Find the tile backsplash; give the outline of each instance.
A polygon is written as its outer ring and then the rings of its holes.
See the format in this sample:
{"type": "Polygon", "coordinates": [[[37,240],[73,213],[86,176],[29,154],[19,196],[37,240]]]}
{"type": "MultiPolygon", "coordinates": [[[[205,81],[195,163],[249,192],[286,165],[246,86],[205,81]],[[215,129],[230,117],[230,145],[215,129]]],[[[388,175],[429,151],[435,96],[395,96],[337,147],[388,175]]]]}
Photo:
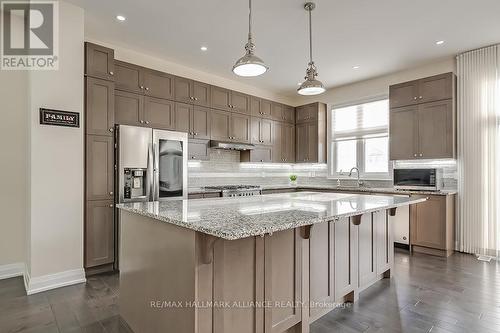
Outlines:
{"type": "MultiPolygon", "coordinates": [[[[240,163],[240,153],[236,151],[210,149],[210,161],[188,161],[188,167],[189,187],[201,187],[211,185],[246,184],[259,185],[285,185],[289,183],[288,175],[293,174],[298,176],[297,184],[302,185],[337,185],[337,179],[327,179],[327,164],[297,164],[265,163],[240,163]]],[[[440,167],[444,169],[444,184],[446,189],[456,189],[457,177],[456,163],[451,160],[442,160],[428,161],[398,161],[393,163],[398,167],[440,167]]],[[[366,184],[371,187],[392,187],[392,180],[366,180],[366,184]]],[[[356,179],[341,179],[341,184],[346,186],[355,185],[356,179]]]]}

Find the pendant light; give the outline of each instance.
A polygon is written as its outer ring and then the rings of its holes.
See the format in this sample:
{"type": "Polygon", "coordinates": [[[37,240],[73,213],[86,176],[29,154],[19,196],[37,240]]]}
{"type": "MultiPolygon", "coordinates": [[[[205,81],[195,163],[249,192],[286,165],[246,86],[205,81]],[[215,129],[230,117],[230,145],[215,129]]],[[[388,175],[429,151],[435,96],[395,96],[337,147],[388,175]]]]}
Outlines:
{"type": "Polygon", "coordinates": [[[253,43],[252,32],[252,0],[249,0],[249,24],[248,41],[245,46],[246,52],[244,56],[237,60],[235,64],[232,69],[235,74],[239,76],[247,77],[251,77],[258,76],[266,72],[268,68],[262,60],[254,54],[255,43],[253,43]]]}
{"type": "Polygon", "coordinates": [[[312,58],[312,32],[311,13],[315,8],[315,4],[312,2],[308,2],[304,4],[304,9],[308,11],[309,15],[309,61],[308,66],[306,70],[306,75],[304,78],[305,80],[298,89],[298,93],[301,95],[315,95],[323,93],[325,89],[323,85],[320,81],[315,78],[318,76],[317,69],[312,58]]]}

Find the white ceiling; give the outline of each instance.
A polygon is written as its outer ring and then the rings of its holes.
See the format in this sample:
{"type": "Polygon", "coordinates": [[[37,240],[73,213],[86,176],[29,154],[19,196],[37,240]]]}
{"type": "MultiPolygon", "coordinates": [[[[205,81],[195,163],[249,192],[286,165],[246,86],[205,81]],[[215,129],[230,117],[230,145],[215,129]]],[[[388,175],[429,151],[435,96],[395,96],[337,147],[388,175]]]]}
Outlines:
{"type": "MultiPolygon", "coordinates": [[[[180,64],[263,88],[284,95],[294,95],[298,84],[303,78],[308,60],[308,48],[307,15],[301,0],[253,0],[254,34],[257,54],[269,65],[271,71],[258,78],[240,78],[231,73],[232,64],[242,55],[247,33],[248,0],[67,0],[85,9],[85,25],[86,35],[98,40],[103,40],[158,56],[180,64]],[[126,22],[119,22],[114,18],[118,13],[127,17],[126,22]],[[209,47],[207,52],[200,52],[201,45],[209,47]]],[[[500,0],[316,0],[317,7],[313,14],[314,58],[319,70],[319,78],[328,88],[366,79],[417,66],[467,50],[500,42],[500,0]],[[446,40],[445,44],[438,46],[434,43],[438,40],[446,40]],[[351,68],[356,65],[361,66],[357,71],[351,68]]]]}

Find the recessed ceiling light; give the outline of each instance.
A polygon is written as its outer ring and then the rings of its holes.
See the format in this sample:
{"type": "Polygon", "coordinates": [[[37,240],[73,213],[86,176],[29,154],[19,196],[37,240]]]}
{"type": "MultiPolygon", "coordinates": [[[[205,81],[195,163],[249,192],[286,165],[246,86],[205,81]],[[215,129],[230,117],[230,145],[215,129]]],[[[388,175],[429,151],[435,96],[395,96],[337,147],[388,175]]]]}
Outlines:
{"type": "Polygon", "coordinates": [[[440,45],[444,44],[444,41],[442,40],[438,40],[440,41],[436,41],[436,45],[440,45]]]}
{"type": "Polygon", "coordinates": [[[117,15],[116,18],[118,21],[125,21],[126,19],[126,17],[122,15],[117,15]]]}
{"type": "Polygon", "coordinates": [[[351,68],[355,70],[356,70],[360,68],[360,66],[358,65],[356,65],[351,68]]]}
{"type": "Polygon", "coordinates": [[[200,50],[201,48],[201,51],[206,51],[209,49],[205,46],[201,46],[200,50]]]}

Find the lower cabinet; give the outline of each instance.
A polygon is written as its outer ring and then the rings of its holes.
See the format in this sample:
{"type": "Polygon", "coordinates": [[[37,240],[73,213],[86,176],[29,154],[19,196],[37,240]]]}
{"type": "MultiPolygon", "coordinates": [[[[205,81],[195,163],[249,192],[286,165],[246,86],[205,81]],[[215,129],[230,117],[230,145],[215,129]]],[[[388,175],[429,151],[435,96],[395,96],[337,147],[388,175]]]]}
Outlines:
{"type": "MultiPolygon", "coordinates": [[[[350,218],[342,218],[335,222],[334,223],[334,239],[335,273],[334,277],[335,283],[335,299],[340,299],[344,296],[352,292],[357,286],[357,266],[358,258],[357,253],[358,249],[357,238],[357,227],[351,223],[350,218]]],[[[314,241],[312,238],[310,242],[314,241]]]]}
{"type": "Polygon", "coordinates": [[[317,319],[332,309],[321,307],[321,304],[335,303],[335,222],[328,223],[321,223],[312,227],[311,232],[309,246],[309,295],[311,303],[318,306],[311,306],[309,310],[309,316],[311,321],[317,319]]]}
{"type": "Polygon", "coordinates": [[[112,200],[103,200],[101,201],[87,201],[86,206],[85,241],[85,268],[90,268],[106,264],[110,264],[114,262],[115,257],[114,248],[114,205],[112,200]]]}
{"type": "Polygon", "coordinates": [[[264,322],[265,332],[282,332],[293,326],[301,321],[301,308],[300,303],[301,299],[301,253],[299,229],[293,229],[275,233],[272,236],[264,237],[264,299],[272,304],[283,304],[284,306],[265,307],[264,311],[264,322]]]}
{"type": "Polygon", "coordinates": [[[410,207],[410,242],[412,249],[416,252],[420,252],[444,256],[448,256],[452,254],[454,249],[454,227],[455,195],[429,195],[427,201],[410,207]]]}
{"type": "Polygon", "coordinates": [[[361,224],[357,227],[358,235],[359,265],[358,276],[358,286],[363,286],[371,282],[376,279],[377,275],[376,231],[375,222],[373,218],[373,214],[364,214],[361,218],[361,224]]]}
{"type": "Polygon", "coordinates": [[[335,221],[315,224],[310,227],[300,227],[264,235],[234,240],[225,240],[169,224],[160,224],[150,218],[122,211],[121,216],[122,226],[121,233],[122,245],[120,311],[124,319],[137,332],[164,331],[208,333],[287,333],[308,331],[309,324],[334,309],[335,304],[346,301],[356,301],[358,292],[375,282],[392,267],[392,258],[390,254],[391,230],[388,226],[386,211],[362,215],[360,225],[354,225],[358,218],[342,218],[335,221]],[[150,301],[151,295],[162,300],[196,301],[201,307],[178,308],[163,312],[139,305],[150,301]],[[145,243],[132,242],[149,236],[151,241],[145,243]],[[179,288],[171,289],[172,282],[179,288]],[[147,256],[151,260],[138,260],[147,256]],[[140,283],[147,279],[149,284],[140,283]]]}
{"type": "MultiPolygon", "coordinates": [[[[251,237],[234,241],[219,241],[215,243],[213,251],[213,263],[209,269],[205,266],[200,266],[206,271],[202,273],[213,277],[212,292],[202,291],[202,295],[213,296],[214,303],[228,301],[232,304],[242,304],[243,306],[221,307],[214,307],[212,316],[206,312],[206,319],[200,327],[202,332],[233,333],[260,333],[283,332],[300,322],[301,318],[301,257],[300,237],[297,230],[293,229],[275,233],[271,236],[259,237],[251,237]],[[274,306],[244,306],[246,304],[257,304],[264,302],[274,306]],[[275,307],[274,304],[283,304],[275,307]]],[[[210,289],[210,282],[205,286],[210,289]]],[[[203,280],[200,276],[199,281],[203,280]]]]}

